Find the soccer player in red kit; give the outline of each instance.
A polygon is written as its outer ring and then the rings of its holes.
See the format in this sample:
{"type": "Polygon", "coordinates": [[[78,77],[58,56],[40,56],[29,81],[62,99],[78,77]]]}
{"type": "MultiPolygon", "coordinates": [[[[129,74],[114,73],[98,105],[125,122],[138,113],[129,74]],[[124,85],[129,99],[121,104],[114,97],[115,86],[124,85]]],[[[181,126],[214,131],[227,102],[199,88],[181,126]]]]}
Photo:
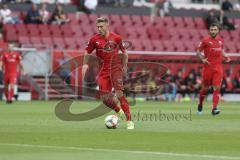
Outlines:
{"type": "Polygon", "coordinates": [[[97,18],[97,28],[99,33],[93,36],[89,41],[85,51],[84,56],[83,74],[85,74],[87,67],[88,67],[87,62],[88,60],[87,55],[92,53],[96,49],[96,56],[102,60],[102,67],[100,72],[97,77],[97,82],[99,87],[100,93],[100,97],[104,104],[109,107],[113,109],[116,113],[120,114],[124,112],[127,122],[127,129],[134,129],[134,124],[131,120],[131,115],[130,111],[129,104],[123,93],[123,74],[126,73],[127,68],[128,58],[126,51],[122,42],[122,38],[118,35],[114,33],[109,31],[108,27],[109,23],[108,19],[104,17],[97,18]],[[117,99],[112,95],[112,88],[114,89],[117,99]],[[121,107],[117,106],[119,100],[121,107]],[[119,54],[119,50],[121,50],[122,54],[119,54]]]}
{"type": "Polygon", "coordinates": [[[225,60],[226,62],[230,62],[230,58],[225,54],[223,47],[224,44],[223,39],[218,36],[219,31],[220,29],[218,24],[214,23],[210,25],[209,30],[209,36],[205,37],[199,45],[196,50],[197,55],[204,65],[203,74],[202,88],[201,89],[199,95],[198,114],[202,114],[203,102],[210,86],[213,90],[213,99],[212,97],[213,104],[212,111],[212,115],[216,115],[221,113],[218,107],[219,95],[221,85],[223,76],[223,70],[222,61],[225,60]],[[203,50],[203,56],[201,53],[203,50]]]}
{"type": "Polygon", "coordinates": [[[14,87],[17,82],[18,75],[19,71],[19,69],[22,69],[21,60],[21,55],[17,52],[13,51],[13,45],[11,44],[9,44],[9,47],[7,51],[3,52],[1,59],[2,59],[2,63],[4,75],[4,89],[6,100],[7,98],[7,103],[12,103],[12,99],[14,92],[14,87]]]}

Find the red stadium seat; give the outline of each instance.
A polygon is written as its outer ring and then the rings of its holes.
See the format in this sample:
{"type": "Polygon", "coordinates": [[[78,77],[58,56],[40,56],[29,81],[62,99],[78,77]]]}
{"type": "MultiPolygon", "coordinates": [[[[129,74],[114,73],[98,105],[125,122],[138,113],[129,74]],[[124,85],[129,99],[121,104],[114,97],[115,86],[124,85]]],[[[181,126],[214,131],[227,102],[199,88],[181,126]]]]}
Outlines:
{"type": "Polygon", "coordinates": [[[159,41],[155,40],[153,41],[152,42],[154,47],[156,51],[164,51],[164,47],[161,41],[157,40],[159,41]]]}
{"type": "Polygon", "coordinates": [[[79,20],[77,18],[76,13],[68,13],[68,15],[67,15],[70,20],[70,23],[74,25],[78,25],[79,24],[79,20]]]}
{"type": "Polygon", "coordinates": [[[52,38],[50,37],[42,37],[42,43],[47,46],[51,48],[53,45],[52,38]]]}
{"type": "Polygon", "coordinates": [[[135,39],[137,40],[131,40],[132,44],[132,48],[129,50],[142,51],[143,49],[143,47],[140,41],[138,40],[140,39],[135,39]]]}
{"type": "Polygon", "coordinates": [[[88,18],[89,16],[89,22],[93,25],[97,24],[96,23],[96,21],[98,17],[96,14],[89,14],[88,18]]]}
{"type": "Polygon", "coordinates": [[[61,25],[60,28],[62,32],[64,37],[72,37],[73,36],[73,32],[69,24],[64,24],[66,25],[61,25]]]}
{"type": "Polygon", "coordinates": [[[141,16],[136,15],[138,16],[133,15],[132,14],[131,19],[135,27],[142,27],[144,25],[142,20],[141,17],[141,16]]]}
{"type": "Polygon", "coordinates": [[[168,29],[170,34],[171,39],[174,40],[180,40],[180,36],[179,32],[177,28],[170,28],[172,29],[168,29]]]}
{"type": "Polygon", "coordinates": [[[80,14],[79,17],[79,23],[82,25],[89,25],[90,23],[90,22],[89,18],[87,14],[80,14]]]}
{"type": "Polygon", "coordinates": [[[122,26],[118,26],[115,28],[115,32],[120,35],[123,39],[127,38],[128,35],[126,29],[122,26]]]}
{"type": "Polygon", "coordinates": [[[153,44],[150,40],[142,40],[141,43],[143,47],[143,50],[147,51],[151,51],[155,50],[155,48],[153,44]]]}
{"type": "Polygon", "coordinates": [[[138,39],[139,36],[135,28],[136,27],[131,27],[130,29],[130,27],[126,29],[128,37],[128,39],[138,39]]]}
{"type": "Polygon", "coordinates": [[[182,41],[174,41],[173,43],[175,47],[177,52],[185,52],[187,49],[185,46],[184,42],[182,41]]]}
{"type": "Polygon", "coordinates": [[[142,16],[142,21],[144,25],[148,25],[152,23],[151,22],[150,16],[142,16]]]}
{"type": "Polygon", "coordinates": [[[229,53],[237,53],[237,49],[234,42],[233,44],[231,41],[229,42],[225,42],[225,43],[224,47],[226,52],[229,53]]]}
{"type": "Polygon", "coordinates": [[[203,18],[197,17],[194,18],[195,25],[197,29],[207,29],[206,23],[203,18]]]}
{"type": "Polygon", "coordinates": [[[131,17],[128,15],[121,15],[121,17],[120,17],[125,27],[132,27],[133,25],[133,23],[131,17]]]}
{"type": "Polygon", "coordinates": [[[200,33],[199,33],[197,29],[188,29],[188,31],[190,35],[192,40],[195,41],[200,41],[201,39],[200,33]]]}
{"type": "Polygon", "coordinates": [[[121,19],[119,15],[110,15],[110,21],[114,24],[112,25],[117,26],[122,25],[122,23],[121,19]]]}
{"type": "Polygon", "coordinates": [[[33,36],[35,37],[30,37],[30,40],[31,44],[40,45],[42,44],[41,39],[42,38],[38,37],[33,36]]]}
{"type": "Polygon", "coordinates": [[[6,30],[5,33],[5,40],[9,42],[13,42],[18,40],[18,35],[17,37],[16,30],[14,29],[12,30],[6,30]]]}
{"type": "Polygon", "coordinates": [[[183,17],[183,20],[185,24],[185,27],[190,29],[194,29],[195,28],[195,24],[193,18],[191,17],[183,17]]]}
{"type": "Polygon", "coordinates": [[[19,43],[23,45],[23,44],[27,45],[31,44],[28,36],[23,36],[25,37],[19,37],[18,39],[19,43]]]}
{"type": "Polygon", "coordinates": [[[147,33],[145,28],[143,27],[138,27],[140,28],[136,28],[137,34],[140,36],[139,39],[149,39],[148,33],[147,33]]]}
{"type": "Polygon", "coordinates": [[[199,34],[201,38],[202,39],[208,35],[208,30],[206,29],[200,29],[199,32],[199,34]]]}
{"type": "Polygon", "coordinates": [[[195,52],[196,48],[196,43],[195,43],[191,41],[185,41],[184,44],[186,47],[186,51],[191,52],[195,52]]]}
{"type": "Polygon", "coordinates": [[[165,26],[169,28],[173,28],[176,27],[172,17],[166,17],[162,18],[163,21],[165,26]]]}
{"type": "Polygon", "coordinates": [[[149,34],[149,38],[153,40],[159,40],[160,39],[160,35],[157,28],[155,26],[151,25],[147,26],[146,25],[146,29],[148,36],[149,34]]]}
{"type": "Polygon", "coordinates": [[[162,41],[163,47],[164,45],[164,49],[165,51],[174,52],[175,51],[175,47],[174,46],[173,41],[162,41]]]}
{"type": "Polygon", "coordinates": [[[191,36],[188,29],[178,29],[178,32],[180,36],[181,40],[186,41],[190,40],[191,38],[191,36]]]}
{"type": "Polygon", "coordinates": [[[182,17],[173,17],[173,20],[176,26],[176,27],[180,28],[184,28],[185,26],[185,24],[182,17]]]}
{"type": "Polygon", "coordinates": [[[160,37],[161,40],[169,40],[171,37],[168,29],[164,27],[162,28],[158,28],[158,30],[160,37]]]}

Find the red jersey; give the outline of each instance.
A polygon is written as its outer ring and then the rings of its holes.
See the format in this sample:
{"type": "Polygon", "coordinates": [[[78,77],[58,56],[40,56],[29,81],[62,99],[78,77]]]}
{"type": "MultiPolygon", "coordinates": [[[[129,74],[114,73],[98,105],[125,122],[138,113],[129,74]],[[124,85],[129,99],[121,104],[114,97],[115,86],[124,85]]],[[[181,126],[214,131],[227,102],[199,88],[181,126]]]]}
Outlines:
{"type": "Polygon", "coordinates": [[[4,68],[4,71],[5,75],[17,75],[18,68],[20,64],[21,59],[21,55],[17,52],[13,52],[14,51],[10,52],[4,52],[2,55],[2,60],[4,68]]]}
{"type": "Polygon", "coordinates": [[[213,67],[222,66],[222,62],[223,58],[222,54],[223,48],[223,39],[217,36],[216,38],[212,38],[209,36],[207,36],[201,41],[198,47],[199,50],[204,52],[204,57],[207,58],[210,64],[211,65],[203,65],[206,67],[213,67]]]}
{"type": "Polygon", "coordinates": [[[103,62],[102,70],[109,70],[109,69],[111,65],[109,64],[113,64],[113,62],[112,60],[114,59],[114,65],[117,64],[121,64],[121,60],[119,58],[112,58],[117,56],[119,53],[119,49],[123,52],[125,51],[124,47],[122,43],[122,39],[121,36],[116,34],[112,32],[110,32],[108,37],[107,38],[102,36],[99,34],[94,35],[90,40],[86,48],[86,51],[90,54],[92,53],[95,48],[96,50],[96,56],[100,58],[103,62]]]}

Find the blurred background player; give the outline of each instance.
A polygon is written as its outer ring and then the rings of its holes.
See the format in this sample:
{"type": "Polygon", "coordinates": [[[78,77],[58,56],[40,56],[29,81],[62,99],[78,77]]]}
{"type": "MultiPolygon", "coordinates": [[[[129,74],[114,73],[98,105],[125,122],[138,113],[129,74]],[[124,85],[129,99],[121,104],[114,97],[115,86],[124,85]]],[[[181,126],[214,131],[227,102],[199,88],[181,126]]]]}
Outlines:
{"type": "Polygon", "coordinates": [[[216,23],[214,23],[210,25],[209,30],[209,34],[210,36],[205,37],[200,43],[197,49],[196,48],[197,55],[204,65],[203,76],[202,87],[200,91],[198,109],[198,113],[200,114],[202,113],[203,103],[205,97],[210,86],[211,87],[213,88],[213,102],[212,115],[216,115],[220,113],[220,111],[218,107],[219,95],[220,90],[223,77],[223,71],[222,62],[223,58],[224,58],[226,62],[230,62],[230,58],[225,54],[223,47],[223,39],[218,36],[219,30],[219,25],[216,23]],[[203,50],[204,55],[200,54],[203,50]]]}
{"type": "Polygon", "coordinates": [[[2,64],[4,76],[4,90],[7,103],[12,103],[12,99],[14,94],[14,89],[17,82],[18,76],[19,71],[22,71],[23,68],[21,62],[21,56],[19,52],[13,51],[14,46],[13,44],[9,44],[8,50],[3,52],[2,57],[2,64]]]}
{"type": "Polygon", "coordinates": [[[96,50],[96,56],[102,60],[103,64],[100,72],[97,78],[97,82],[99,86],[100,94],[101,99],[105,105],[113,109],[117,113],[125,112],[127,123],[127,129],[134,129],[134,124],[131,120],[131,115],[129,106],[128,102],[123,94],[123,74],[126,73],[127,69],[128,57],[125,49],[122,42],[122,38],[118,35],[114,33],[109,31],[108,27],[109,23],[108,19],[104,17],[97,18],[97,27],[99,34],[94,35],[89,41],[84,54],[84,59],[83,74],[85,75],[86,70],[88,66],[87,65],[88,58],[87,55],[92,53],[95,48],[96,50]],[[112,94],[112,89],[113,87],[119,101],[121,105],[122,111],[117,105],[117,101],[112,94]],[[122,54],[119,54],[119,48],[122,52],[122,54]]]}

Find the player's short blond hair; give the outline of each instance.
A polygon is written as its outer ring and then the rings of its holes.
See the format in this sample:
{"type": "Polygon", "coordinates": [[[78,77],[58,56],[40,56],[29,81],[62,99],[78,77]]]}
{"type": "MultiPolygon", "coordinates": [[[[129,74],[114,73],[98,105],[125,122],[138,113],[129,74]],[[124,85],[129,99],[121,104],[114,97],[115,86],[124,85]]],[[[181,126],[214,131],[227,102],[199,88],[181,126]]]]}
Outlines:
{"type": "Polygon", "coordinates": [[[109,21],[107,17],[101,17],[97,18],[97,23],[109,23],[109,21]]]}

